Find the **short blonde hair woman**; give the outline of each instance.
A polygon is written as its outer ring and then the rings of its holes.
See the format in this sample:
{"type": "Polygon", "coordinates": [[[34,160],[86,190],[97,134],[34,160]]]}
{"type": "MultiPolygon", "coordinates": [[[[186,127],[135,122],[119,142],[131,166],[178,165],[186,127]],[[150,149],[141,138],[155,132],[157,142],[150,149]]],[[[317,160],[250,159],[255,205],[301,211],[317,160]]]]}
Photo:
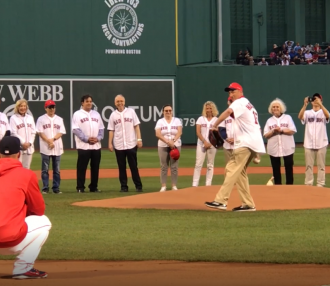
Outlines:
{"type": "Polygon", "coordinates": [[[293,157],[295,150],[295,144],[293,135],[297,132],[295,125],[290,115],[284,114],[286,111],[286,105],[281,99],[277,98],[271,102],[268,109],[269,113],[273,116],[268,119],[264,128],[264,137],[268,139],[267,148],[267,154],[269,154],[273,171],[274,183],[276,185],[282,185],[281,170],[281,157],[283,157],[285,169],[286,181],[286,185],[292,185],[294,180],[293,175],[293,163],[294,165],[293,157]]]}
{"type": "Polygon", "coordinates": [[[207,166],[206,181],[205,185],[208,186],[212,184],[213,175],[214,171],[214,161],[217,150],[214,146],[210,144],[208,137],[210,128],[211,128],[217,119],[218,110],[213,101],[208,101],[203,104],[202,115],[198,119],[196,123],[196,134],[198,138],[196,150],[196,160],[193,178],[192,187],[198,187],[199,183],[201,171],[206,157],[207,157],[207,166]]]}
{"type": "Polygon", "coordinates": [[[29,169],[31,164],[32,159],[32,155],[34,152],[34,143],[36,132],[35,122],[33,117],[27,113],[28,109],[28,103],[25,99],[21,99],[16,102],[14,110],[14,115],[11,116],[10,121],[11,135],[19,138],[21,146],[21,152],[19,159],[22,164],[24,168],[29,169]]]}

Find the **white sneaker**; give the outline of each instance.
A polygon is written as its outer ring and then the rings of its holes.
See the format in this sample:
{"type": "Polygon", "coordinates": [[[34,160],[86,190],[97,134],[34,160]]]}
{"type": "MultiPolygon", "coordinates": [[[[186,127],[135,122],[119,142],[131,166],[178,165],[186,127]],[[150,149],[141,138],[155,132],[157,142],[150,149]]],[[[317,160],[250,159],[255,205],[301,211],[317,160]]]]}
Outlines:
{"type": "Polygon", "coordinates": [[[253,160],[254,165],[255,164],[259,164],[261,160],[259,158],[255,157],[253,160]]]}
{"type": "Polygon", "coordinates": [[[172,186],[172,190],[177,191],[179,189],[175,186],[172,186]]]}
{"type": "Polygon", "coordinates": [[[160,192],[165,192],[166,190],[166,186],[162,187],[161,186],[160,192]]]}

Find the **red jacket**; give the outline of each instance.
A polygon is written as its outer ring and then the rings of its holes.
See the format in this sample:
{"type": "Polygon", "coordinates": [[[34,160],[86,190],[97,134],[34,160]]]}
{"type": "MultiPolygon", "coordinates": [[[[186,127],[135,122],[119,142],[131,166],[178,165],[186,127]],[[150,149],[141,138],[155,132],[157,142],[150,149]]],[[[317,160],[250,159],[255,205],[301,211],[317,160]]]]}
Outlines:
{"type": "Polygon", "coordinates": [[[27,225],[25,221],[26,216],[32,215],[36,215],[40,216],[44,214],[45,208],[45,204],[39,188],[36,174],[33,171],[23,168],[19,160],[10,158],[0,158],[0,248],[5,248],[15,246],[21,242],[25,237],[27,233],[27,225]]]}

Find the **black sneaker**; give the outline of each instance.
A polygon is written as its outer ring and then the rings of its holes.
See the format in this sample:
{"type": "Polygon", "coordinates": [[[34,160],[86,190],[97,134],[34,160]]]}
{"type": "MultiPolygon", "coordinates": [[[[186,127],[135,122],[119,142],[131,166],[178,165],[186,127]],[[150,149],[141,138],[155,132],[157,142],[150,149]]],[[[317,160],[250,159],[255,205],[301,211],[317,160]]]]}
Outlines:
{"type": "Polygon", "coordinates": [[[84,189],[77,189],[77,192],[80,193],[85,193],[84,189]]]}
{"type": "Polygon", "coordinates": [[[227,209],[227,205],[219,203],[215,201],[211,202],[205,202],[205,204],[207,207],[214,208],[222,210],[226,210],[227,209]]]}
{"type": "Polygon", "coordinates": [[[53,194],[61,194],[63,193],[59,190],[55,190],[54,189],[53,194]]]}
{"type": "Polygon", "coordinates": [[[141,188],[136,188],[136,192],[143,192],[143,189],[141,188]]]}
{"type": "Polygon", "coordinates": [[[128,192],[128,188],[121,188],[120,192],[128,192]]]}
{"type": "Polygon", "coordinates": [[[256,208],[255,207],[251,207],[247,205],[241,205],[241,206],[233,208],[232,211],[236,211],[240,212],[247,211],[256,211],[256,208]]]}
{"type": "Polygon", "coordinates": [[[95,190],[90,190],[90,192],[99,193],[102,191],[98,189],[95,190]]]}
{"type": "Polygon", "coordinates": [[[42,192],[42,194],[48,194],[49,192],[49,190],[47,189],[43,189],[42,192]]]}

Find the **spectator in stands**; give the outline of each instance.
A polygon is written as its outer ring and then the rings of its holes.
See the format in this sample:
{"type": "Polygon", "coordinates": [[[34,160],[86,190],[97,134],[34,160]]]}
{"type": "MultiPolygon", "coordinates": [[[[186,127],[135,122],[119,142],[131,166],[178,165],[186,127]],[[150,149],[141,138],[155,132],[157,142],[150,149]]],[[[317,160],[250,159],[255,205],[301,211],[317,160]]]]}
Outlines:
{"type": "Polygon", "coordinates": [[[321,63],[326,63],[327,61],[327,53],[323,52],[321,53],[319,53],[318,56],[318,62],[321,63]]]}
{"type": "Polygon", "coordinates": [[[295,47],[294,46],[294,50],[297,54],[299,52],[297,51],[301,49],[300,43],[298,41],[295,47]]]}
{"type": "Polygon", "coordinates": [[[314,47],[314,52],[316,53],[320,53],[322,51],[319,45],[319,43],[316,43],[314,47]]]}
{"type": "Polygon", "coordinates": [[[330,64],[330,45],[328,45],[328,47],[324,50],[326,53],[327,64],[330,64]]]}
{"type": "Polygon", "coordinates": [[[318,53],[314,53],[312,56],[312,63],[318,63],[318,59],[319,57],[318,53]]]}
{"type": "Polygon", "coordinates": [[[304,53],[307,53],[307,51],[313,52],[314,50],[313,46],[309,43],[306,47],[306,52],[304,53]]]}
{"type": "Polygon", "coordinates": [[[307,49],[305,45],[302,45],[301,50],[302,54],[304,55],[306,53],[307,49]]]}
{"type": "Polygon", "coordinates": [[[286,45],[284,44],[283,44],[279,51],[280,52],[284,53],[288,50],[286,45]]]}
{"type": "Polygon", "coordinates": [[[242,51],[241,49],[238,53],[238,55],[236,57],[236,64],[243,64],[244,58],[244,56],[242,51]]]}
{"type": "Polygon", "coordinates": [[[254,61],[253,56],[250,56],[249,59],[249,65],[252,66],[254,65],[254,61]]]}
{"type": "Polygon", "coordinates": [[[275,60],[275,65],[282,65],[282,57],[281,56],[277,56],[275,60]]]}
{"type": "Polygon", "coordinates": [[[278,54],[279,50],[280,52],[280,47],[279,47],[275,44],[273,44],[273,48],[271,52],[275,52],[273,53],[278,54]]]}
{"type": "Polygon", "coordinates": [[[266,61],[264,57],[262,59],[258,64],[260,66],[264,65],[267,66],[268,66],[268,62],[266,61]]]}
{"type": "Polygon", "coordinates": [[[270,54],[270,64],[272,65],[276,65],[277,53],[276,54],[273,50],[270,54]]]}
{"type": "Polygon", "coordinates": [[[283,55],[282,54],[281,65],[283,66],[291,64],[290,63],[288,58],[283,55]]]}
{"type": "Polygon", "coordinates": [[[295,58],[294,59],[294,63],[297,65],[304,63],[304,57],[302,53],[302,52],[301,48],[299,51],[298,49],[298,52],[295,58]]]}
{"type": "Polygon", "coordinates": [[[289,52],[290,59],[288,60],[293,61],[294,59],[297,55],[297,54],[294,49],[291,49],[290,54],[289,52]]]}
{"type": "Polygon", "coordinates": [[[289,40],[285,42],[285,45],[288,52],[292,51],[290,50],[293,49],[294,41],[289,41],[289,40]]]}
{"type": "Polygon", "coordinates": [[[308,64],[312,64],[312,60],[313,61],[311,52],[308,48],[307,50],[304,56],[305,56],[305,60],[308,64]]]}

